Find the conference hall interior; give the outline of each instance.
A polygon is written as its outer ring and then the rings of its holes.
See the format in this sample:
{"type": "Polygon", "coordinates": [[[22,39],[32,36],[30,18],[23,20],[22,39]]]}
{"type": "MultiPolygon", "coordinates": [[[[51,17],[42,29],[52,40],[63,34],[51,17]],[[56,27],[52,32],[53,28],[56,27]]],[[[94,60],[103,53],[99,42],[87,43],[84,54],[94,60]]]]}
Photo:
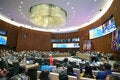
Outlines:
{"type": "Polygon", "coordinates": [[[0,80],[120,80],[120,0],[0,0],[0,80]]]}

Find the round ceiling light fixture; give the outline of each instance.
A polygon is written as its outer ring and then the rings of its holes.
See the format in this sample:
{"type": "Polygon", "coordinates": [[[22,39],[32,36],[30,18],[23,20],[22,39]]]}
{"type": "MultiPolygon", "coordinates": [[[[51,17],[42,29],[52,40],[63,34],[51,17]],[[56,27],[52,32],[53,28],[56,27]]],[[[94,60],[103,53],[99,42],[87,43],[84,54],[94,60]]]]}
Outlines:
{"type": "Polygon", "coordinates": [[[35,5],[30,8],[30,22],[31,22],[36,25],[40,27],[47,28],[59,27],[65,25],[66,24],[67,16],[67,12],[63,9],[62,8],[52,4],[37,4],[39,5],[35,5]]]}

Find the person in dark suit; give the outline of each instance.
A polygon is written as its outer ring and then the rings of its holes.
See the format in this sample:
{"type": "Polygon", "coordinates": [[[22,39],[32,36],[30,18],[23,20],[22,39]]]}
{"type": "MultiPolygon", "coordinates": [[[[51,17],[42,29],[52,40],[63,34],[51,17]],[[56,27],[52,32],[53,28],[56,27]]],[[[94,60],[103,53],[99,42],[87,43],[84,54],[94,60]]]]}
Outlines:
{"type": "Polygon", "coordinates": [[[84,71],[83,77],[92,78],[94,78],[92,73],[92,69],[89,63],[85,63],[85,73],[84,71]]]}
{"type": "Polygon", "coordinates": [[[106,80],[105,79],[107,75],[111,75],[112,74],[111,65],[108,63],[104,63],[103,66],[104,71],[100,71],[97,73],[96,78],[96,79],[100,80],[98,79],[102,80],[106,80]]]}
{"type": "Polygon", "coordinates": [[[68,67],[66,66],[70,65],[68,59],[69,58],[64,58],[63,62],[65,63],[61,64],[65,67],[68,67]]]}
{"type": "Polygon", "coordinates": [[[68,65],[67,70],[67,75],[76,76],[77,76],[77,72],[76,74],[73,70],[73,67],[70,65],[68,65]]]}
{"type": "Polygon", "coordinates": [[[49,70],[43,70],[45,71],[41,71],[39,78],[41,80],[50,80],[49,75],[49,70]]]}
{"type": "Polygon", "coordinates": [[[65,74],[60,73],[59,76],[59,80],[68,80],[68,76],[69,75],[65,74]]]}

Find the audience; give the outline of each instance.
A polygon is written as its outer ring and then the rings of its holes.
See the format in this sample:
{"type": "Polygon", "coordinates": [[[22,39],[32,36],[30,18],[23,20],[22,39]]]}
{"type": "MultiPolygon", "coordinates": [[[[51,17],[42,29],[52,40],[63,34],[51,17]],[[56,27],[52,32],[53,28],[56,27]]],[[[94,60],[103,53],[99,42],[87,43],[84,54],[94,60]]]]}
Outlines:
{"type": "Polygon", "coordinates": [[[106,80],[105,79],[107,75],[111,75],[112,73],[111,69],[111,65],[108,63],[104,63],[103,66],[104,71],[99,71],[96,76],[96,79],[106,80]]]}
{"type": "MultiPolygon", "coordinates": [[[[58,78],[61,80],[67,80],[68,78],[69,77],[65,75],[77,76],[79,74],[74,73],[73,68],[74,67],[70,65],[68,59],[69,58],[66,58],[62,61],[65,62],[60,64],[55,60],[53,60],[52,55],[53,53],[53,55],[57,53],[52,52],[48,52],[42,51],[44,52],[40,51],[41,52],[35,51],[23,51],[19,52],[11,51],[13,52],[8,51],[4,51],[6,50],[0,52],[2,53],[1,56],[2,58],[7,59],[8,63],[12,65],[13,65],[12,61],[17,61],[17,59],[20,63],[23,59],[26,63],[26,59],[33,59],[37,58],[38,59],[42,59],[44,63],[44,65],[39,69],[43,72],[47,70],[49,70],[49,72],[54,72],[59,74],[60,77],[61,75],[61,77],[58,78]],[[48,63],[46,63],[44,59],[46,58],[50,60],[48,61],[50,62],[48,63]],[[56,69],[55,67],[54,70],[52,66],[49,66],[52,65],[56,65],[56,69]],[[63,77],[62,79],[62,74],[63,74],[63,72],[66,77],[63,77]],[[66,67],[67,69],[67,73],[64,68],[66,67]],[[49,63],[50,63],[51,64],[49,65],[49,63]],[[47,58],[46,56],[47,54],[47,58]],[[49,58],[48,56],[49,54],[49,58]],[[53,63],[54,61],[54,64],[53,63]]],[[[104,57],[105,54],[102,54],[98,53],[97,55],[99,58],[99,59],[101,62],[100,70],[104,70],[103,71],[99,71],[96,76],[97,79],[103,79],[101,80],[108,78],[108,77],[110,78],[112,77],[109,77],[112,75],[109,74],[113,74],[111,72],[111,67],[107,62],[106,64],[107,60],[104,57]],[[111,75],[110,76],[109,76],[108,76],[106,75],[111,75]]],[[[8,71],[5,63],[1,63],[2,60],[4,59],[1,59],[0,62],[0,79],[5,78],[8,74],[9,72],[8,71]]],[[[83,77],[94,78],[93,74],[92,76],[92,71],[93,67],[92,69],[89,64],[86,64],[85,63],[87,61],[83,61],[83,64],[85,64],[85,68],[84,66],[85,70],[85,73],[84,71],[83,77]]],[[[113,66],[113,70],[112,71],[116,72],[120,72],[120,63],[116,62],[113,66]]],[[[25,72],[21,72],[18,74],[22,75],[20,74],[24,74],[24,76],[29,77],[25,75],[25,72]]],[[[14,77],[19,75],[16,75],[14,76],[10,79],[13,80],[16,78],[14,77]]],[[[97,54],[95,53],[90,53],[90,52],[87,54],[94,55],[92,54],[96,55],[97,54]]],[[[95,66],[97,62],[97,60],[95,64],[94,62],[94,66],[95,66]]],[[[41,80],[45,80],[43,79],[41,78],[41,80]]],[[[114,79],[110,79],[108,80],[112,80],[114,79]]],[[[23,71],[25,70],[20,70],[23,71]]],[[[58,52],[57,54],[59,54],[58,52]]],[[[26,80],[28,80],[27,78],[26,80]]],[[[82,61],[81,62],[82,64],[82,61]]]]}

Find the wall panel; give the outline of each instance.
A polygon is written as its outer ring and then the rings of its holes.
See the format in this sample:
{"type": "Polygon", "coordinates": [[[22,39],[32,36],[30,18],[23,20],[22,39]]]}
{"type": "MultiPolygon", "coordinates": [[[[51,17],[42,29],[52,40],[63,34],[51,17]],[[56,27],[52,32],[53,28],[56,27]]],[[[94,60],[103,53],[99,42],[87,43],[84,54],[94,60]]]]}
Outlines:
{"type": "Polygon", "coordinates": [[[52,39],[65,39],[70,38],[74,38],[78,37],[78,32],[73,32],[69,33],[56,33],[55,35],[55,33],[51,35],[52,37],[52,39]]]}
{"type": "Polygon", "coordinates": [[[7,35],[7,46],[12,47],[16,47],[17,39],[18,31],[18,27],[12,25],[0,20],[0,30],[5,30],[7,33],[6,37],[7,35]]]}
{"type": "Polygon", "coordinates": [[[17,51],[26,50],[30,50],[45,51],[50,51],[51,49],[51,33],[49,32],[44,32],[36,31],[28,29],[21,27],[19,29],[18,35],[17,50],[17,51]]]}

